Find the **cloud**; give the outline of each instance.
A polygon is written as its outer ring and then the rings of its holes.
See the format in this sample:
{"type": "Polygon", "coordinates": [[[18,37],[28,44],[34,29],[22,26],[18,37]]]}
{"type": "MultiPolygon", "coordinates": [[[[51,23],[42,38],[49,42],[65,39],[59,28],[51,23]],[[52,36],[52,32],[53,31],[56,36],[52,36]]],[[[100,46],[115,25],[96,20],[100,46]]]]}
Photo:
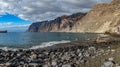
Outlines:
{"type": "Polygon", "coordinates": [[[5,26],[12,25],[14,23],[10,22],[6,22],[8,23],[0,23],[0,27],[5,26]]]}
{"type": "Polygon", "coordinates": [[[26,24],[22,22],[20,23],[8,22],[6,23],[0,23],[0,28],[7,28],[5,29],[12,28],[18,28],[27,27],[25,28],[29,27],[30,24],[26,24]]]}
{"type": "Polygon", "coordinates": [[[2,15],[6,13],[14,14],[21,18],[25,20],[28,20],[33,22],[45,20],[49,20],[65,14],[68,14],[66,15],[78,12],[86,12],[94,5],[98,3],[105,2],[109,2],[112,0],[1,0],[0,3],[1,7],[0,5],[0,15],[2,15]]]}
{"type": "Polygon", "coordinates": [[[20,23],[8,22],[6,23],[0,23],[0,30],[8,30],[8,32],[25,32],[28,28],[30,25],[31,24],[26,24],[22,22],[20,23]]]}

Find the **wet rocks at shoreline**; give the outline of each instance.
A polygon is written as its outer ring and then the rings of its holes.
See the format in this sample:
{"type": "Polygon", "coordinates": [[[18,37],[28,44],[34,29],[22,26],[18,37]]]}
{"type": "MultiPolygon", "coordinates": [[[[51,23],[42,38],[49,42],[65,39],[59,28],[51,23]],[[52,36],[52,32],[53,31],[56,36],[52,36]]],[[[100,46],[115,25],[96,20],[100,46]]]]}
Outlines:
{"type": "MultiPolygon", "coordinates": [[[[78,46],[58,47],[60,48],[49,49],[43,50],[45,49],[40,50],[42,49],[31,49],[25,50],[21,49],[14,51],[9,50],[7,51],[0,49],[0,66],[5,67],[5,66],[8,67],[19,67],[17,66],[24,67],[22,66],[27,67],[38,67],[36,66],[41,67],[92,67],[101,66],[107,62],[108,62],[110,61],[105,61],[105,62],[103,61],[107,58],[114,57],[110,54],[114,54],[116,51],[117,50],[110,48],[112,47],[111,44],[118,43],[118,42],[111,41],[109,42],[103,43],[97,44],[99,43],[95,44],[97,43],[91,43],[94,45],[83,46],[79,45],[81,46],[76,45],[78,46]],[[108,57],[105,56],[108,55],[108,57]]],[[[119,65],[118,63],[117,65],[119,65]]]]}
{"type": "Polygon", "coordinates": [[[12,51],[8,51],[0,50],[0,65],[3,64],[3,65],[12,66],[29,66],[31,65],[36,66],[49,67],[53,67],[51,66],[56,67],[78,67],[83,64],[89,63],[89,58],[96,58],[94,57],[98,56],[102,54],[105,54],[105,51],[103,49],[99,49],[91,46],[92,47],[84,47],[84,48],[80,46],[72,46],[74,47],[69,47],[56,49],[46,50],[42,50],[42,51],[38,49],[30,50],[24,50],[12,51]]]}

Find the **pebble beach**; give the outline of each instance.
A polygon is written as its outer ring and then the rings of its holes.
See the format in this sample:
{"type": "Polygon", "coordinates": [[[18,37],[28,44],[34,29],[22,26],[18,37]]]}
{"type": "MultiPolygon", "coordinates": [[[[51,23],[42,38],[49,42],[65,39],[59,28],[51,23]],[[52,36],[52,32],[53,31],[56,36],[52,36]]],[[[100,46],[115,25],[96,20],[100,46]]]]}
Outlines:
{"type": "Polygon", "coordinates": [[[118,57],[120,56],[119,53],[120,53],[119,48],[120,44],[119,39],[110,39],[104,42],[98,42],[94,40],[89,40],[89,41],[84,43],[80,43],[79,40],[69,43],[65,43],[58,46],[57,45],[55,46],[48,47],[41,49],[31,49],[25,50],[21,49],[14,51],[10,50],[6,51],[1,49],[0,52],[0,67],[114,67],[112,66],[118,67],[120,63],[119,63],[120,61],[118,57]]]}

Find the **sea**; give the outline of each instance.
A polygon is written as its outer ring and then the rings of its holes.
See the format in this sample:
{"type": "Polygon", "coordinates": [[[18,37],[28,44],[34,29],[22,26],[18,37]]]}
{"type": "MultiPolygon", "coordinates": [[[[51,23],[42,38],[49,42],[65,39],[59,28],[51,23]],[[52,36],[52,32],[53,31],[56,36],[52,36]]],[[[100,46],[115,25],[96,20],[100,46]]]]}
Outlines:
{"type": "Polygon", "coordinates": [[[60,43],[68,43],[73,41],[78,40],[82,42],[86,41],[88,39],[95,38],[99,36],[101,34],[86,33],[63,33],[53,32],[55,33],[51,32],[9,32],[7,33],[0,33],[0,49],[8,50],[9,49],[33,49],[42,48],[55,45],[58,44],[60,45],[60,43]]]}

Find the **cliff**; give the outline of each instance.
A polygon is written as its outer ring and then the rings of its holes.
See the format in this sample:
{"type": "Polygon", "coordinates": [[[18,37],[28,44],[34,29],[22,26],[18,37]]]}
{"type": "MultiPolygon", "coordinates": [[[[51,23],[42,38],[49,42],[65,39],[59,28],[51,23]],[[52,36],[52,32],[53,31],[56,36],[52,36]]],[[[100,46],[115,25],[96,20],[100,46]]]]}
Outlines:
{"type": "Polygon", "coordinates": [[[103,3],[95,5],[87,14],[81,13],[77,13],[69,16],[65,16],[59,17],[54,20],[50,21],[46,21],[34,23],[31,25],[28,31],[33,32],[85,32],[100,33],[106,33],[104,32],[111,33],[115,33],[119,34],[120,32],[120,0],[114,0],[110,3],[103,3]]]}
{"type": "Polygon", "coordinates": [[[79,20],[78,20],[77,24],[78,22],[77,26],[78,32],[87,32],[102,33],[106,33],[104,32],[113,33],[120,33],[120,28],[119,30],[120,26],[120,17],[119,19],[120,15],[120,0],[113,0],[112,2],[107,4],[105,3],[95,5],[88,13],[88,14],[81,19],[79,20]]]}
{"type": "MultiPolygon", "coordinates": [[[[82,18],[82,17],[86,15],[86,13],[75,13],[77,14],[73,14],[69,16],[65,15],[62,16],[50,21],[45,21],[33,23],[31,24],[28,30],[30,32],[73,32],[70,30],[74,29],[74,27],[77,21],[82,18]]],[[[75,33],[75,30],[74,31],[75,33]]]]}

